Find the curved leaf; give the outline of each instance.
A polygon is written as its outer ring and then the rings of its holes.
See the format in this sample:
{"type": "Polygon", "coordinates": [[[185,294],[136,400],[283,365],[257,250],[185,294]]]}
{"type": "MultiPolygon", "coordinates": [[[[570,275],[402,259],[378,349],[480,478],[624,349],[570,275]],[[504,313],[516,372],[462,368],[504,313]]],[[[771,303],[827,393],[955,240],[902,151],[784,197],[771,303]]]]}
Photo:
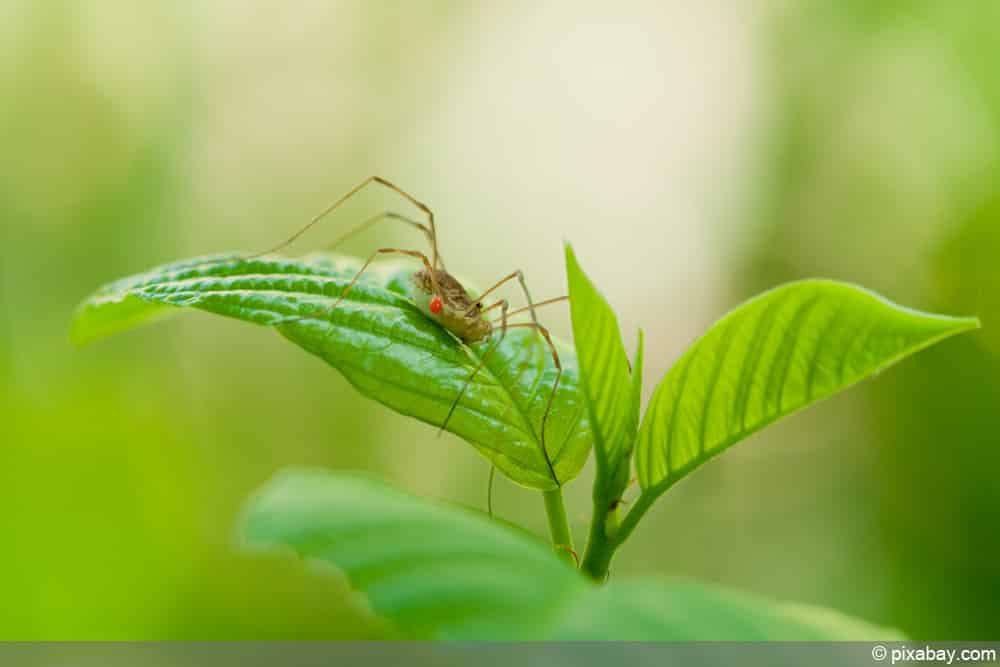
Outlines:
{"type": "Polygon", "coordinates": [[[651,578],[623,581],[589,591],[563,613],[549,636],[554,639],[567,640],[669,641],[741,641],[872,640],[895,641],[905,639],[898,631],[871,625],[831,610],[803,605],[775,602],[751,595],[722,589],[692,581],[651,578]]]}
{"type": "Polygon", "coordinates": [[[453,639],[490,638],[494,639],[539,638],[551,614],[567,599],[589,584],[545,545],[531,537],[471,511],[440,505],[393,489],[369,477],[312,470],[292,470],[277,474],[247,505],[241,531],[248,546],[266,547],[278,545],[290,547],[303,557],[329,562],[345,573],[353,587],[365,593],[374,612],[394,622],[408,637],[453,639]]]}
{"type": "MultiPolygon", "coordinates": [[[[277,326],[283,336],[337,368],[359,391],[401,413],[439,426],[490,343],[465,346],[418,310],[406,297],[406,285],[413,266],[398,262],[373,264],[336,310],[328,310],[360,267],[359,259],[321,254],[299,259],[268,257],[246,260],[232,254],[204,257],[170,264],[111,283],[86,300],[78,309],[72,327],[72,339],[82,344],[170,312],[168,306],[196,308],[266,326],[294,315],[315,317],[277,326]]],[[[468,387],[447,428],[470,443],[515,482],[542,490],[556,487],[539,445],[539,426],[555,377],[555,369],[544,342],[532,330],[513,329],[468,387]]],[[[576,477],[586,460],[590,439],[586,410],[580,391],[575,356],[566,346],[559,346],[564,372],[546,429],[546,445],[560,483],[576,477]]]]}
{"type": "Polygon", "coordinates": [[[744,303],[720,320],[677,361],[656,389],[640,428],[636,452],[637,473],[645,494],[656,495],[722,450],[778,419],[845,388],[946,337],[978,327],[976,318],[956,318],[924,313],[898,306],[871,292],[852,285],[824,280],[809,280],[785,284],[744,303]]]}
{"type": "Polygon", "coordinates": [[[645,640],[862,639],[889,638],[890,633],[829,610],[777,603],[692,582],[655,579],[616,582],[600,587],[587,581],[538,540],[478,513],[411,496],[366,476],[310,470],[292,470],[277,474],[247,504],[240,529],[246,546],[260,548],[289,547],[305,558],[330,563],[346,575],[353,587],[365,593],[373,611],[393,622],[405,636],[456,639],[530,639],[645,640]]]}
{"type": "Polygon", "coordinates": [[[640,328],[637,333],[636,349],[631,368],[631,378],[629,416],[628,423],[629,427],[627,437],[634,441],[637,435],[641,410],[641,405],[643,382],[644,344],[644,331],[640,328]]]}
{"type": "Polygon", "coordinates": [[[607,302],[580,267],[571,246],[567,242],[565,252],[573,331],[585,396],[587,400],[594,439],[594,449],[598,472],[598,482],[609,497],[616,497],[627,485],[631,454],[636,426],[632,423],[630,371],[616,316],[607,302]]]}

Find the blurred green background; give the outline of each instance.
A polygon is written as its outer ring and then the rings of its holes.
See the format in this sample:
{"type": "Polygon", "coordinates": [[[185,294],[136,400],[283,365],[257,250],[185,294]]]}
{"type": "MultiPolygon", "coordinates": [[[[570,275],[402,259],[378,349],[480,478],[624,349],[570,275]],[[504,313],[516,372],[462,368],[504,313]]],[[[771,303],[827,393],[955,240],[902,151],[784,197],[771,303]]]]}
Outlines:
{"type": "MultiPolygon", "coordinates": [[[[335,372],[267,330],[195,312],[76,351],[66,337],[73,307],[101,283],[175,258],[230,249],[259,250],[280,240],[366,175],[388,176],[434,206],[448,267],[480,285],[522,267],[538,299],[565,291],[561,241],[571,240],[588,271],[618,310],[628,348],[640,323],[647,331],[647,394],[688,343],[725,310],[758,291],[796,276],[827,276],[861,283],[910,306],[982,317],[984,330],[937,346],[861,387],[777,425],[711,463],[662,499],[615,561],[613,576],[652,572],[682,574],[783,599],[826,605],[928,639],[996,639],[1000,614],[1000,269],[1000,77],[996,45],[1000,4],[970,1],[619,3],[613,6],[525,2],[145,3],[6,0],[0,4],[0,439],[0,639],[380,637],[385,630],[339,580],[286,559],[243,555],[234,548],[233,526],[243,499],[280,467],[295,464],[371,470],[413,491],[483,508],[488,467],[468,446],[362,399],[335,372]]],[[[361,217],[400,203],[382,192],[368,192],[295,246],[301,252],[321,247],[361,217]]],[[[500,481],[496,511],[544,533],[539,495],[500,481]]],[[[590,469],[567,490],[573,527],[582,541],[589,507],[590,469]]],[[[381,243],[420,244],[409,231],[386,228],[351,241],[358,255],[381,243]]],[[[544,320],[568,339],[567,311],[554,306],[544,320]]]]}

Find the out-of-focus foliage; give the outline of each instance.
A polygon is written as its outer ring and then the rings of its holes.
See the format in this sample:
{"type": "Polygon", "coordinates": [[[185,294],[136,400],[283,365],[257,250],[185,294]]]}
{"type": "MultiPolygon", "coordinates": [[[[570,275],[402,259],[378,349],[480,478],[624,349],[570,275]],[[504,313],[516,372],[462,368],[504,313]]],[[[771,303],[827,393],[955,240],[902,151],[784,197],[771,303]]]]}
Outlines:
{"type": "Polygon", "coordinates": [[[828,609],[776,602],[753,596],[707,586],[700,582],[642,577],[594,589],[569,610],[553,634],[562,640],[590,640],[598,636],[612,637],[621,641],[756,641],[780,639],[786,641],[854,641],[859,640],[899,641],[904,637],[895,630],[871,625],[828,609]]]}
{"type": "Polygon", "coordinates": [[[248,547],[288,547],[305,559],[330,563],[335,571],[342,571],[376,613],[390,620],[408,638],[520,640],[544,638],[546,628],[561,607],[591,585],[543,541],[468,510],[436,503],[392,489],[376,478],[318,470],[284,470],[259,490],[247,505],[241,531],[248,547]]]}
{"type": "Polygon", "coordinates": [[[902,639],[897,632],[868,625],[830,611],[771,602],[695,583],[649,579],[596,585],[562,560],[544,543],[482,515],[410,496],[369,477],[316,470],[285,470],[263,487],[247,505],[242,530],[249,547],[288,547],[303,558],[333,564],[366,596],[375,612],[392,620],[404,637],[473,640],[769,640],[902,639]]]}

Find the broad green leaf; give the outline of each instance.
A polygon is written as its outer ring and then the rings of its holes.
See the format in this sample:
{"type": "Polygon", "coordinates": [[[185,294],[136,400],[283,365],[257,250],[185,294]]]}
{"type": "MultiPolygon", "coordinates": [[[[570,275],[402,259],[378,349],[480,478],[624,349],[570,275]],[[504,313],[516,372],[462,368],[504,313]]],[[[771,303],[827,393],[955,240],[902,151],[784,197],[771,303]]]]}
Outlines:
{"type": "Polygon", "coordinates": [[[472,511],[442,505],[398,491],[368,477],[311,470],[292,470],[277,474],[246,506],[242,528],[245,542],[252,547],[287,546],[305,558],[323,560],[343,571],[354,588],[365,593],[373,611],[393,622],[405,635],[418,638],[465,639],[520,639],[541,637],[548,617],[568,598],[590,585],[570,566],[555,556],[550,547],[530,536],[472,511]]]}
{"type": "Polygon", "coordinates": [[[833,394],[944,338],[978,327],[978,320],[923,313],[899,306],[871,292],[852,285],[823,280],[807,280],[783,285],[746,302],[721,319],[676,362],[655,391],[640,428],[636,452],[637,471],[644,493],[656,495],[716,454],[774,421],[833,394]]]}
{"type": "MultiPolygon", "coordinates": [[[[109,284],[79,306],[73,323],[72,338],[82,344],[186,306],[267,326],[283,318],[306,315],[313,318],[277,325],[280,334],[338,369],[362,393],[399,412],[439,426],[490,343],[466,346],[420,312],[407,298],[406,285],[414,267],[404,262],[375,263],[336,309],[328,310],[360,267],[359,259],[322,254],[300,259],[269,257],[245,260],[233,255],[203,257],[171,264],[109,284]]],[[[533,488],[550,489],[556,486],[540,449],[540,422],[557,373],[546,346],[534,330],[514,328],[470,385],[446,428],[467,440],[513,481],[533,488]]],[[[545,442],[560,484],[577,476],[587,457],[590,439],[586,409],[580,390],[575,354],[564,345],[559,345],[564,372],[547,426],[545,442]]]]}
{"type": "Polygon", "coordinates": [[[638,429],[641,410],[643,379],[644,347],[644,333],[640,327],[637,336],[637,346],[631,369],[631,380],[630,401],[627,437],[634,442],[638,429]]]}
{"type": "Polygon", "coordinates": [[[304,558],[329,564],[343,573],[354,588],[365,595],[372,611],[392,622],[405,637],[456,639],[638,639],[642,640],[869,639],[890,637],[888,632],[827,610],[777,603],[692,582],[652,579],[618,582],[599,587],[586,580],[537,539],[479,513],[412,496],[364,475],[314,470],[290,470],[278,474],[247,503],[240,528],[245,546],[255,548],[289,548],[304,558]]]}
{"type": "Polygon", "coordinates": [[[549,635],[552,639],[573,640],[595,639],[629,641],[734,641],[773,640],[790,641],[821,640],[869,640],[893,641],[905,639],[898,631],[871,625],[831,610],[803,605],[775,602],[751,595],[722,589],[692,581],[654,578],[621,581],[588,591],[562,614],[549,635]]]}
{"type": "Polygon", "coordinates": [[[594,447],[599,479],[609,495],[616,496],[627,482],[634,431],[630,434],[631,405],[630,374],[627,356],[622,341],[616,316],[607,302],[580,267],[571,246],[566,244],[565,251],[573,330],[581,377],[594,437],[594,447]]]}

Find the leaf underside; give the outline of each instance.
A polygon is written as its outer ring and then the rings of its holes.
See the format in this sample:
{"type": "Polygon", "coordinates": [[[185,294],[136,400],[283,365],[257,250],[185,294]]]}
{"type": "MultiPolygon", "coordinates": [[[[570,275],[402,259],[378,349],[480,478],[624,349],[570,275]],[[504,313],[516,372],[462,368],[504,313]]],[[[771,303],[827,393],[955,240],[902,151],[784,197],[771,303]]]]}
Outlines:
{"type": "Polygon", "coordinates": [[[288,547],[304,558],[331,564],[344,573],[353,587],[365,594],[373,612],[391,621],[404,637],[451,639],[635,639],[639,640],[874,639],[896,635],[830,611],[786,605],[689,582],[650,578],[596,587],[534,537],[472,511],[457,508],[405,494],[367,476],[311,470],[288,470],[280,473],[252,497],[244,511],[241,532],[245,545],[254,549],[288,547]]]}
{"type": "Polygon", "coordinates": [[[644,493],[658,494],[722,450],[774,421],[833,394],[948,336],[979,327],[975,318],[956,318],[924,313],[898,306],[871,292],[853,285],[823,280],[806,280],[783,285],[746,302],[721,319],[677,361],[656,389],[640,427],[636,449],[636,467],[644,493]]]}
{"type": "MultiPolygon", "coordinates": [[[[468,347],[423,314],[407,297],[407,283],[414,267],[404,262],[374,263],[336,309],[330,307],[362,265],[358,259],[322,253],[295,260],[271,256],[245,260],[233,254],[202,257],[170,264],[108,284],[82,303],[75,314],[71,335],[79,345],[139,324],[187,306],[265,326],[284,318],[306,316],[303,320],[275,325],[283,336],[338,369],[361,393],[405,414],[438,427],[491,342],[481,342],[468,347]]],[[[539,435],[542,416],[557,373],[546,345],[532,329],[513,329],[469,385],[446,428],[471,444],[513,481],[532,488],[551,489],[557,485],[542,454],[539,435]]],[[[564,370],[545,432],[545,444],[560,484],[576,476],[585,462],[590,442],[588,419],[580,391],[575,354],[565,345],[557,344],[564,370]]]]}

